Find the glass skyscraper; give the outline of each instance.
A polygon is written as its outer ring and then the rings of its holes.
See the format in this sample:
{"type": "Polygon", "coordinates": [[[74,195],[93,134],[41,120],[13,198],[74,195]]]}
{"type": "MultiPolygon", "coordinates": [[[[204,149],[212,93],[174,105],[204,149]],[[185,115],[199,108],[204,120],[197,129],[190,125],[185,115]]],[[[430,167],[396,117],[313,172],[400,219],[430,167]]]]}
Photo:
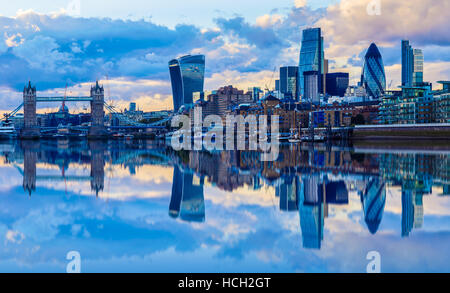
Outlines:
{"type": "Polygon", "coordinates": [[[413,86],[419,86],[424,83],[423,82],[424,57],[421,49],[413,49],[413,59],[414,63],[413,70],[413,86]]]}
{"type": "Polygon", "coordinates": [[[322,87],[323,79],[324,52],[323,49],[323,39],[320,28],[312,28],[303,30],[302,42],[301,46],[299,66],[298,81],[298,86],[299,90],[297,96],[297,101],[300,96],[304,97],[305,91],[305,83],[304,72],[316,71],[318,74],[318,86],[319,92],[322,92],[323,86],[322,87]]]}
{"type": "Polygon", "coordinates": [[[296,99],[297,95],[298,87],[298,81],[297,83],[298,75],[298,67],[296,66],[289,66],[285,67],[281,67],[280,70],[280,78],[279,83],[280,81],[279,89],[282,94],[284,94],[284,98],[296,99]]]}
{"type": "Polygon", "coordinates": [[[384,67],[382,57],[376,45],[372,43],[367,51],[365,56],[365,60],[361,79],[361,83],[364,87],[368,95],[373,98],[378,98],[382,96],[386,88],[386,79],[384,67]]]}
{"type": "Polygon", "coordinates": [[[177,59],[171,60],[169,63],[169,68],[172,86],[174,109],[175,113],[184,105],[189,105],[193,103],[193,92],[203,92],[204,86],[205,60],[205,55],[188,55],[177,59]]]}
{"type": "Polygon", "coordinates": [[[349,73],[346,73],[339,72],[335,73],[330,73],[326,74],[326,93],[331,96],[338,96],[343,97],[349,85],[349,73]]]}
{"type": "Polygon", "coordinates": [[[410,45],[408,40],[402,40],[402,86],[410,87],[414,84],[413,83],[414,59],[412,47],[410,45]]]}

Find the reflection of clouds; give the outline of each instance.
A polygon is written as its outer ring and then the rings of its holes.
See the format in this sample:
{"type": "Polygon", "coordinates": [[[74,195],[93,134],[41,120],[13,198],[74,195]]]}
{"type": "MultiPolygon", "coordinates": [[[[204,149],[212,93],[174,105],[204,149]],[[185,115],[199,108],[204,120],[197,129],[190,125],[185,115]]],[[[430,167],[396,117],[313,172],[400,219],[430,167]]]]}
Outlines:
{"type": "Polygon", "coordinates": [[[232,193],[221,190],[214,187],[205,187],[205,199],[209,200],[215,204],[221,205],[227,207],[234,207],[242,205],[252,205],[252,204],[260,206],[277,206],[278,204],[277,199],[274,198],[275,191],[273,187],[269,187],[258,190],[252,190],[246,187],[235,189],[232,193]]]}
{"type": "MultiPolygon", "coordinates": [[[[9,183],[6,177],[14,171],[14,167],[0,167],[0,179],[11,187],[0,199],[0,260],[0,271],[11,271],[22,265],[30,270],[43,271],[65,269],[65,254],[70,250],[81,251],[85,271],[224,272],[228,271],[239,272],[316,272],[333,271],[364,272],[367,264],[365,257],[368,251],[375,250],[382,252],[383,271],[448,271],[449,256],[444,252],[450,243],[449,198],[436,196],[443,191],[436,188],[431,196],[424,196],[424,228],[413,230],[410,238],[401,239],[401,192],[395,187],[389,187],[383,220],[376,235],[371,235],[365,224],[360,196],[354,191],[349,192],[349,205],[328,205],[329,214],[325,221],[325,233],[321,251],[303,249],[299,212],[280,212],[280,198],[275,197],[274,187],[266,186],[259,190],[243,187],[231,192],[222,191],[210,184],[204,186],[206,214],[206,223],[194,223],[171,219],[168,215],[173,172],[173,167],[146,165],[137,169],[133,175],[123,166],[105,165],[105,190],[98,199],[93,196],[88,182],[70,182],[67,196],[64,195],[65,182],[38,182],[36,191],[30,199],[23,191],[21,175],[17,172],[10,176],[9,183]],[[76,196],[72,190],[79,191],[82,196],[76,196]]],[[[66,174],[88,175],[91,170],[82,164],[70,164],[66,174]]],[[[60,169],[44,164],[38,164],[38,174],[60,174],[60,169]]]]}

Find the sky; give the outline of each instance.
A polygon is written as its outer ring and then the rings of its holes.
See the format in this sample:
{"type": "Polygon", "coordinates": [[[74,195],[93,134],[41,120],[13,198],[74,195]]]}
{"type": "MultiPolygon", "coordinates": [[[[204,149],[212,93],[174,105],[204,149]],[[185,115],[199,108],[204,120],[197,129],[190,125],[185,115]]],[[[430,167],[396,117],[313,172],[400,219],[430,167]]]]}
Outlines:
{"type": "MultiPolygon", "coordinates": [[[[206,55],[206,72],[205,91],[231,84],[243,90],[251,86],[273,87],[280,66],[298,64],[302,28],[321,27],[324,35],[325,58],[330,59],[330,72],[349,72],[353,85],[360,77],[364,53],[373,41],[377,44],[383,56],[388,85],[393,89],[401,83],[401,39],[409,39],[413,47],[423,49],[425,60],[425,81],[450,80],[450,35],[447,30],[450,25],[450,2],[446,0],[410,1],[386,0],[246,0],[194,0],[190,1],[174,0],[158,1],[128,0],[125,5],[119,0],[41,0],[37,1],[23,0],[12,1],[0,0],[0,112],[11,110],[21,103],[21,91],[29,79],[35,84],[40,95],[62,95],[67,82],[70,95],[87,95],[91,84],[98,79],[107,88],[106,99],[120,107],[125,107],[131,101],[136,101],[141,109],[149,111],[173,108],[167,62],[177,56],[200,53],[206,55]],[[379,3],[380,11],[367,9],[379,3]]],[[[77,110],[80,105],[68,105],[77,110]]]]}

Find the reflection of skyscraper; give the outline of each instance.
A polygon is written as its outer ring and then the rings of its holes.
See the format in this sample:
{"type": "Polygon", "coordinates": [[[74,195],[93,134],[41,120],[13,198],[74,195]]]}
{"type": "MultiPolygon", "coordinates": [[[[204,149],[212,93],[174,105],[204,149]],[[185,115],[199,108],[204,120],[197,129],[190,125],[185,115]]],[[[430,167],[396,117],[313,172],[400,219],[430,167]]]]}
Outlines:
{"type": "Polygon", "coordinates": [[[365,60],[362,74],[361,83],[366,90],[368,95],[373,98],[378,98],[383,95],[386,88],[386,80],[384,67],[382,57],[376,45],[372,43],[367,51],[365,56],[365,60]]]}
{"type": "Polygon", "coordinates": [[[296,177],[288,176],[290,177],[285,178],[283,183],[281,183],[278,187],[277,185],[276,193],[280,198],[280,210],[283,211],[296,211],[298,210],[297,201],[297,188],[298,180],[296,177]]]}
{"type": "Polygon", "coordinates": [[[406,237],[409,236],[410,232],[411,232],[414,225],[414,214],[413,195],[413,191],[411,190],[402,190],[402,237],[406,237]]]}
{"type": "Polygon", "coordinates": [[[323,43],[323,39],[320,28],[311,28],[303,30],[303,33],[300,53],[298,86],[299,90],[297,95],[297,99],[301,94],[302,98],[305,94],[305,85],[304,72],[311,71],[317,71],[317,86],[320,92],[322,92],[322,79],[324,58],[323,43]]]}
{"type": "Polygon", "coordinates": [[[348,204],[349,202],[348,195],[348,191],[346,185],[344,181],[338,181],[336,182],[330,182],[326,184],[326,200],[328,204],[348,204]]]}
{"type": "Polygon", "coordinates": [[[300,221],[302,233],[303,247],[306,248],[320,249],[323,236],[324,215],[323,208],[323,192],[324,188],[323,183],[320,185],[318,175],[312,175],[309,177],[303,179],[303,186],[299,185],[299,189],[300,193],[299,198],[300,200],[299,205],[300,221]]]}
{"type": "Polygon", "coordinates": [[[197,55],[193,56],[189,55],[169,61],[169,69],[171,78],[173,98],[174,107],[174,111],[178,111],[181,106],[191,104],[193,103],[193,92],[203,92],[204,84],[205,60],[205,55],[197,55]]]}
{"type": "Polygon", "coordinates": [[[182,174],[178,166],[174,166],[174,170],[172,188],[172,192],[171,201],[169,207],[169,215],[174,218],[178,217],[180,213],[181,202],[182,198],[182,189],[183,187],[182,174]]]}
{"type": "Polygon", "coordinates": [[[414,208],[414,227],[415,229],[420,228],[422,228],[423,224],[424,211],[423,206],[423,194],[419,193],[416,193],[414,199],[414,204],[413,202],[414,208]]]}
{"type": "Polygon", "coordinates": [[[378,178],[371,178],[367,184],[361,198],[363,205],[365,220],[369,230],[374,235],[377,231],[381,222],[385,205],[386,199],[386,195],[385,184],[378,178]]]}
{"type": "Polygon", "coordinates": [[[205,207],[204,203],[203,180],[202,178],[196,185],[194,182],[194,175],[191,173],[183,172],[176,166],[174,169],[174,173],[172,189],[172,195],[169,210],[169,215],[174,218],[180,217],[182,220],[190,222],[203,222],[205,219],[205,207]]]}

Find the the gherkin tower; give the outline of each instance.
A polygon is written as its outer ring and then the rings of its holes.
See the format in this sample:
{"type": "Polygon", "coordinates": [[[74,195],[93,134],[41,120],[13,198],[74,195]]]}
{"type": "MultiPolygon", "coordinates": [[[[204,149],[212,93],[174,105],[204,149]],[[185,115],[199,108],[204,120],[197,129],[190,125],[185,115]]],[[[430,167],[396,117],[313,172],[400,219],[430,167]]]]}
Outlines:
{"type": "Polygon", "coordinates": [[[364,63],[361,80],[361,84],[365,87],[368,95],[373,98],[378,98],[382,96],[386,88],[386,79],[384,67],[382,57],[376,45],[372,43],[366,53],[364,63]]]}

